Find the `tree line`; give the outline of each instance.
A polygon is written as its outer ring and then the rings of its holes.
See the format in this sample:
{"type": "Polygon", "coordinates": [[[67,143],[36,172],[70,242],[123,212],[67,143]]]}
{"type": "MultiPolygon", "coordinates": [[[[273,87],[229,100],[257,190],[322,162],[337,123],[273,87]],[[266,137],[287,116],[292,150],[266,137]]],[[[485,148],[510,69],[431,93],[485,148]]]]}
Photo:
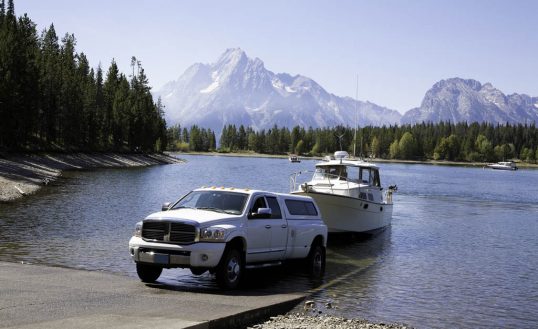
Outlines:
{"type": "Polygon", "coordinates": [[[227,125],[223,128],[218,147],[215,142],[215,132],[194,126],[189,129],[175,126],[168,129],[169,151],[201,151],[240,152],[251,151],[259,153],[276,154],[296,153],[300,155],[315,156],[330,154],[338,150],[345,150],[357,156],[387,159],[468,161],[473,162],[492,162],[513,159],[534,163],[538,158],[538,130],[535,125],[520,124],[458,123],[442,122],[437,124],[431,123],[424,123],[412,125],[374,127],[370,126],[360,128],[356,130],[350,127],[339,126],[331,128],[307,128],[296,126],[291,129],[274,125],[271,129],[256,131],[250,127],[227,125]]]}
{"type": "Polygon", "coordinates": [[[9,0],[6,7],[5,0],[0,0],[0,150],[15,151],[50,150],[81,151],[160,151],[166,149],[166,123],[163,117],[163,107],[160,101],[154,103],[147,78],[140,62],[134,56],[131,61],[132,72],[129,78],[119,70],[113,59],[105,75],[100,65],[95,69],[91,67],[85,54],[75,50],[76,40],[74,34],[65,34],[60,41],[53,24],[38,35],[35,23],[26,15],[16,18],[13,0],[9,0]]]}

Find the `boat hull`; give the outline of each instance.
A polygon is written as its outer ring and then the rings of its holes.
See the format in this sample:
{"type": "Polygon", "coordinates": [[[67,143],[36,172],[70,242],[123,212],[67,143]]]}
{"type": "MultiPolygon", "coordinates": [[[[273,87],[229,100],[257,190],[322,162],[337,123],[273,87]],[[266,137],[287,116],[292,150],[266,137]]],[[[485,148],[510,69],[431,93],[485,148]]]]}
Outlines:
{"type": "Polygon", "coordinates": [[[496,170],[506,170],[510,171],[517,170],[517,167],[512,167],[497,165],[487,165],[488,168],[496,170]]]}
{"type": "Polygon", "coordinates": [[[315,192],[306,192],[298,191],[292,193],[312,197],[316,202],[321,211],[322,217],[330,233],[339,233],[346,232],[365,233],[374,232],[383,228],[391,224],[393,205],[391,204],[370,202],[365,200],[339,195],[315,192]]]}

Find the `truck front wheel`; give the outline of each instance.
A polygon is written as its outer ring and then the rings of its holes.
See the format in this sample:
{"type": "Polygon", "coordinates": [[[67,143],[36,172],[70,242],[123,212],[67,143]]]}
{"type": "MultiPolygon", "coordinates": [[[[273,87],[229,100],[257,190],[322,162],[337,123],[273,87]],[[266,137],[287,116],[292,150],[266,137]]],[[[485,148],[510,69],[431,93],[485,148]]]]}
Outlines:
{"type": "Polygon", "coordinates": [[[239,251],[235,248],[231,248],[226,251],[221,261],[216,270],[216,276],[217,282],[220,287],[224,289],[234,289],[238,287],[241,279],[243,275],[244,266],[243,265],[243,260],[239,251]]]}
{"type": "Polygon", "coordinates": [[[152,283],[156,281],[158,279],[162,272],[162,268],[160,267],[148,265],[137,263],[136,266],[137,273],[142,282],[148,283],[152,283]]]}
{"type": "Polygon", "coordinates": [[[325,264],[326,260],[325,249],[321,245],[317,244],[312,246],[309,254],[307,259],[308,269],[309,275],[314,278],[320,278],[324,275],[325,269],[325,264]]]}

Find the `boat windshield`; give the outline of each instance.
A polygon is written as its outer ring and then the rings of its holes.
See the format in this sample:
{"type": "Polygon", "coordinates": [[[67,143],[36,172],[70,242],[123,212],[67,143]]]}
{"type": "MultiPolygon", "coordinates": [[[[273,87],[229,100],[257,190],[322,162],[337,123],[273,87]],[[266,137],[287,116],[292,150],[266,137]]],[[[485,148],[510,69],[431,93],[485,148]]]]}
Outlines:
{"type": "Polygon", "coordinates": [[[337,179],[343,179],[343,180],[347,179],[347,173],[346,166],[319,166],[321,167],[316,167],[313,177],[314,180],[337,179]]]}
{"type": "Polygon", "coordinates": [[[234,214],[241,214],[245,206],[248,194],[225,191],[192,191],[177,202],[171,209],[189,208],[206,210],[234,214]]]}

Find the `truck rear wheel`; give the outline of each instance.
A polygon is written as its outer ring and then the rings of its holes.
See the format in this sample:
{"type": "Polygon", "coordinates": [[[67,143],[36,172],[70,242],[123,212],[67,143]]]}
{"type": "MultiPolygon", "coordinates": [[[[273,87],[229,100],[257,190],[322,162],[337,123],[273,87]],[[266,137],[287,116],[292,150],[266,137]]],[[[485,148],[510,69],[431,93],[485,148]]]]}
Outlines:
{"type": "Polygon", "coordinates": [[[307,259],[308,273],[311,277],[316,278],[320,278],[324,275],[325,269],[325,261],[326,263],[325,254],[325,250],[320,244],[316,244],[311,247],[311,249],[307,259]]]}
{"type": "Polygon", "coordinates": [[[137,273],[142,282],[148,283],[152,283],[156,281],[158,279],[162,272],[162,268],[160,267],[148,265],[137,263],[136,266],[137,273]]]}
{"type": "Polygon", "coordinates": [[[244,266],[243,265],[243,260],[239,251],[235,248],[231,248],[226,251],[222,258],[220,263],[217,268],[216,272],[216,276],[217,282],[220,287],[224,289],[234,289],[238,287],[241,279],[243,275],[244,266]]]}

